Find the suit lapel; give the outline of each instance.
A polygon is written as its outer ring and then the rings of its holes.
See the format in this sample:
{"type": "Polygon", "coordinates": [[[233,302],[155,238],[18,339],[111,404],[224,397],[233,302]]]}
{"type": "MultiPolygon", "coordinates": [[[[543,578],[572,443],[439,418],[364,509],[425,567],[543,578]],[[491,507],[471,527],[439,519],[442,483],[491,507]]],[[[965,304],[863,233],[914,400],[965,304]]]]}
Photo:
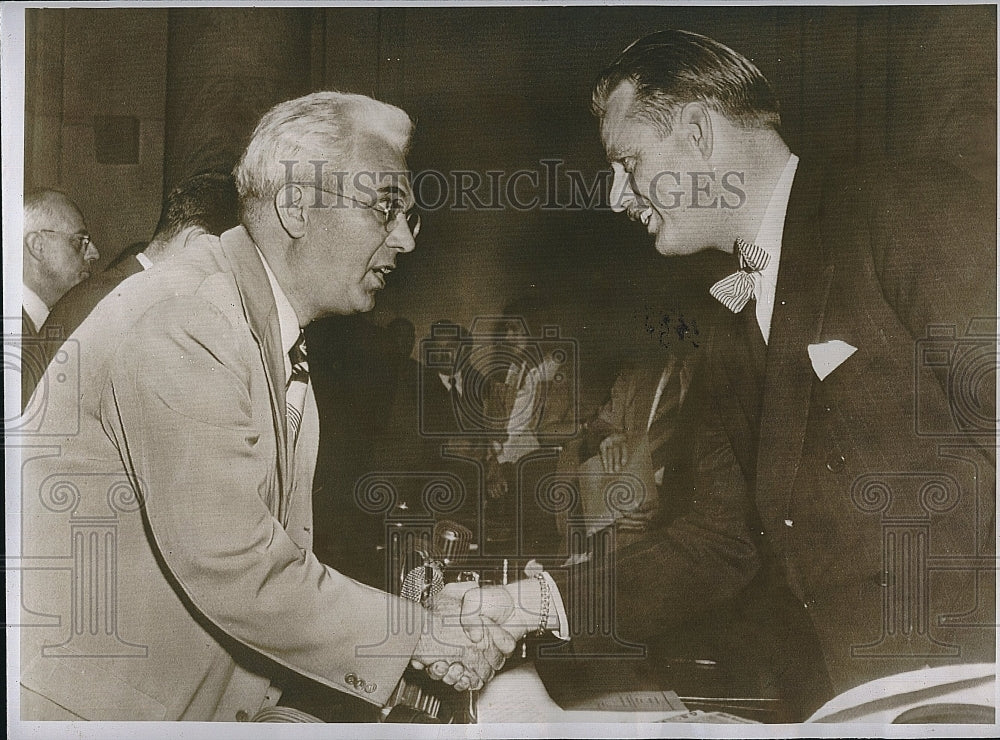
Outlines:
{"type": "Polygon", "coordinates": [[[31,338],[37,337],[39,328],[35,326],[27,311],[22,306],[22,312],[21,316],[22,320],[22,335],[31,338]]]}
{"type": "Polygon", "coordinates": [[[784,510],[800,463],[814,380],[814,375],[806,347],[820,338],[834,266],[825,263],[825,254],[818,230],[820,192],[819,174],[800,164],[789,200],[782,240],[782,251],[768,351],[761,419],[757,465],[757,487],[758,505],[768,502],[784,510]]]}
{"type": "Polygon", "coordinates": [[[223,251],[232,266],[236,283],[243,305],[244,312],[252,334],[259,346],[269,389],[274,429],[277,442],[279,497],[278,502],[271,502],[272,510],[281,522],[285,512],[291,472],[288,465],[286,444],[285,369],[276,304],[261,259],[253,242],[243,227],[238,227],[224,233],[220,238],[223,251]]]}

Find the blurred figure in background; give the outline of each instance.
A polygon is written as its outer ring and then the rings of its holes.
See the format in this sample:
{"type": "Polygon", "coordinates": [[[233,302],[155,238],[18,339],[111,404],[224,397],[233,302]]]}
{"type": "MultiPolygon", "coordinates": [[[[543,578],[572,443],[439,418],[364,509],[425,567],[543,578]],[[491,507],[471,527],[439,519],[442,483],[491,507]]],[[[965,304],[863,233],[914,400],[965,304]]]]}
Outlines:
{"type": "Polygon", "coordinates": [[[24,200],[24,215],[22,307],[22,410],[26,409],[31,395],[48,362],[50,343],[26,341],[38,336],[53,306],[74,286],[90,278],[93,264],[101,257],[90,236],[82,213],[65,194],[52,190],[38,190],[26,194],[24,200]]]}
{"type": "Polygon", "coordinates": [[[40,190],[24,195],[23,281],[22,320],[28,334],[37,334],[46,320],[52,307],[73,287],[91,276],[92,266],[101,256],[89,235],[83,215],[74,203],[63,193],[52,190],[40,190]]]}
{"type": "Polygon", "coordinates": [[[232,175],[211,172],[195,175],[178,183],[167,195],[152,239],[143,251],[111,265],[108,270],[68,291],[53,307],[45,326],[62,329],[62,337],[68,337],[102,299],[127,277],[147,269],[184,249],[191,240],[203,234],[219,235],[238,224],[238,207],[236,190],[232,175]]]}
{"type": "MultiPolygon", "coordinates": [[[[22,394],[26,402],[40,378],[41,373],[64,342],[93,310],[96,305],[126,279],[183,250],[191,240],[206,233],[217,236],[238,224],[237,196],[232,176],[219,173],[203,173],[184,180],[172,189],[166,199],[152,240],[143,251],[120,262],[102,273],[74,285],[55,302],[44,321],[43,330],[47,339],[38,346],[40,369],[38,374],[24,373],[22,379],[22,394]]],[[[97,251],[90,242],[88,249],[96,260],[97,251]]]]}

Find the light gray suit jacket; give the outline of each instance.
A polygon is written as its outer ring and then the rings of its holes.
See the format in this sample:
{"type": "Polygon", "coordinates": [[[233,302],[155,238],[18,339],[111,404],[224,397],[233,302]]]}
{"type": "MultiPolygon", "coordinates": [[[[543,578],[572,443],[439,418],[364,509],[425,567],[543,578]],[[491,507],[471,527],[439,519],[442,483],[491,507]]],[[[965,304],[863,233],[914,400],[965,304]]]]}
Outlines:
{"type": "Polygon", "coordinates": [[[45,413],[33,446],[24,450],[22,463],[23,547],[21,687],[87,720],[233,720],[246,718],[275,697],[272,682],[287,668],[379,705],[387,701],[409,660],[424,617],[413,605],[349,579],[320,563],[312,553],[311,486],[318,440],[318,415],[310,392],[294,457],[286,447],[284,366],[275,302],[261,261],[247,232],[241,227],[193,245],[180,256],[132,277],[100,304],[72,336],[80,356],[79,381],[50,378],[45,413]]]}

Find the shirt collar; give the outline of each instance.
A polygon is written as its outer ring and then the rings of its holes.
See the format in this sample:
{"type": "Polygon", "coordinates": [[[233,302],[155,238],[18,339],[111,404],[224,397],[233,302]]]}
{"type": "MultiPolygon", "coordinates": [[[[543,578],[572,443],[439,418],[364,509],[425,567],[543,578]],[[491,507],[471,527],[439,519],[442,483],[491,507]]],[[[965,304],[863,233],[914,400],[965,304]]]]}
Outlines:
{"type": "Polygon", "coordinates": [[[781,240],[787,207],[796,170],[799,159],[796,155],[791,154],[781,174],[772,194],[753,243],[770,253],[771,257],[768,267],[774,267],[776,271],[781,248],[781,240]]]}
{"type": "Polygon", "coordinates": [[[450,391],[451,387],[450,381],[453,377],[456,382],[456,389],[460,396],[463,392],[462,381],[462,374],[460,370],[451,375],[439,372],[438,375],[446,389],[450,391]]]}
{"type": "Polygon", "coordinates": [[[278,315],[279,328],[287,379],[291,373],[291,362],[288,353],[297,340],[301,331],[297,316],[286,295],[282,289],[263,255],[258,248],[257,252],[261,259],[274,297],[278,315]]]}
{"type": "Polygon", "coordinates": [[[35,324],[36,330],[40,330],[48,316],[50,310],[46,303],[32,290],[27,285],[23,285],[22,300],[22,305],[32,322],[35,324]]]}
{"type": "Polygon", "coordinates": [[[149,257],[142,252],[138,252],[135,256],[137,260],[145,271],[150,268],[154,265],[153,264],[149,257]]]}
{"type": "Polygon", "coordinates": [[[773,312],[782,245],[782,237],[787,208],[799,158],[791,153],[771,196],[754,243],[766,252],[770,258],[766,267],[755,275],[756,315],[765,343],[769,342],[770,329],[773,312]]]}

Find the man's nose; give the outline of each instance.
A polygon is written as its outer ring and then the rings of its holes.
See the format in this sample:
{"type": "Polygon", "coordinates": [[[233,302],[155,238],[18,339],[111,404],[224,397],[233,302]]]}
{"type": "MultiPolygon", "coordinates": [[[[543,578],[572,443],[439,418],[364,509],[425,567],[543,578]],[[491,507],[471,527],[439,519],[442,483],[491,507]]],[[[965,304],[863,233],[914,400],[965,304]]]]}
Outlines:
{"type": "Polygon", "coordinates": [[[397,218],[394,226],[389,233],[385,243],[389,247],[405,253],[415,250],[415,238],[411,231],[409,226],[404,218],[397,218]]]}
{"type": "Polygon", "coordinates": [[[613,163],[612,167],[614,175],[610,196],[610,205],[613,212],[624,212],[632,202],[636,200],[636,196],[631,185],[631,178],[622,165],[618,163],[613,163]]]}
{"type": "Polygon", "coordinates": [[[90,262],[95,262],[100,259],[100,254],[94,242],[92,240],[88,245],[86,250],[84,256],[85,261],[90,262]]]}

